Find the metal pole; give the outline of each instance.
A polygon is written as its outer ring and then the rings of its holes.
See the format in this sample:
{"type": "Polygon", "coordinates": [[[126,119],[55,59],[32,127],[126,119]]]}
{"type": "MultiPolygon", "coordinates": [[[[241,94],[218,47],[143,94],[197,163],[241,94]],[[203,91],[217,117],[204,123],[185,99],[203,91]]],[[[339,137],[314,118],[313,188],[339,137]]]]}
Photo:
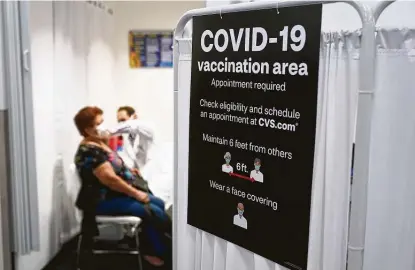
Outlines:
{"type": "Polygon", "coordinates": [[[348,261],[348,270],[360,270],[363,266],[363,258],[365,238],[367,203],[367,189],[369,170],[368,172],[369,160],[372,111],[374,84],[375,52],[375,27],[374,20],[372,17],[372,22],[362,29],[360,56],[360,75],[356,130],[355,152],[353,178],[353,182],[351,190],[351,207],[349,232],[348,261]]]}
{"type": "Polygon", "coordinates": [[[374,10],[372,20],[362,30],[362,35],[360,57],[360,82],[358,104],[356,134],[353,184],[352,185],[350,222],[349,233],[349,239],[348,270],[363,270],[366,227],[368,190],[367,189],[369,174],[370,150],[371,123],[373,102],[375,87],[376,48],[375,41],[376,23],[381,13],[394,1],[383,1],[378,4],[374,10]]]}
{"type": "MultiPolygon", "coordinates": [[[[222,7],[215,7],[192,10],[185,13],[178,22],[174,35],[174,47],[173,51],[174,71],[174,132],[175,136],[174,143],[174,193],[173,216],[173,270],[179,270],[177,262],[178,257],[177,226],[178,200],[178,149],[178,93],[179,89],[178,85],[179,47],[179,43],[178,39],[183,38],[184,30],[187,23],[195,16],[205,15],[222,14],[252,10],[275,8],[277,4],[279,8],[316,4],[326,4],[339,2],[343,2],[352,6],[358,13],[362,22],[362,46],[360,62],[360,75],[364,74],[368,77],[360,76],[360,89],[362,93],[366,89],[373,90],[374,74],[374,40],[375,24],[372,11],[368,6],[360,2],[350,1],[286,1],[281,2],[277,1],[268,2],[256,2],[230,5],[222,7]]],[[[366,110],[359,109],[358,116],[365,118],[357,122],[362,125],[370,123],[371,115],[371,97],[359,103],[359,107],[363,107],[366,103],[370,103],[370,109],[366,110]]],[[[367,187],[367,170],[363,170],[360,165],[354,182],[362,182],[361,187],[367,187]]],[[[359,128],[357,134],[359,145],[368,141],[370,136],[370,129],[365,129],[359,128]]],[[[363,168],[368,166],[368,147],[355,154],[360,157],[357,159],[364,164],[363,168]]],[[[366,202],[366,188],[359,194],[360,201],[366,202]]],[[[364,204],[364,216],[359,212],[357,216],[365,219],[366,209],[366,204],[364,204]]],[[[364,226],[358,226],[358,228],[364,228],[364,226]]],[[[358,235],[364,237],[364,233],[358,235]]],[[[355,237],[359,241],[361,237],[355,237]]]]}
{"type": "Polygon", "coordinates": [[[375,23],[377,22],[380,16],[385,9],[390,5],[396,1],[394,0],[392,1],[383,1],[379,2],[375,8],[374,9],[373,15],[374,17],[375,23]]]}

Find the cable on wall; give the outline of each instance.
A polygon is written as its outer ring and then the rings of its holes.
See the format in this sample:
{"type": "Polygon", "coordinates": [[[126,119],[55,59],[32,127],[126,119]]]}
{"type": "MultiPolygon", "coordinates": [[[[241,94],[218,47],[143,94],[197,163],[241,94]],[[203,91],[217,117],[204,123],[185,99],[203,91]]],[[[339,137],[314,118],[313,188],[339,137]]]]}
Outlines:
{"type": "Polygon", "coordinates": [[[104,2],[105,1],[86,1],[86,3],[93,5],[93,6],[103,10],[108,13],[108,14],[113,15],[114,12],[113,9],[108,7],[104,2]]]}

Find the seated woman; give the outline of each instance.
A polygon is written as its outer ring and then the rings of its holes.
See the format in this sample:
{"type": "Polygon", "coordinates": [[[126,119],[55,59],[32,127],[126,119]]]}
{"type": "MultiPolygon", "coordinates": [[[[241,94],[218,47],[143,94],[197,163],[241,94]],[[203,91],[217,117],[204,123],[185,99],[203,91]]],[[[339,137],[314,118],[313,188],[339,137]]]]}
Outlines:
{"type": "Polygon", "coordinates": [[[103,121],[103,111],[96,107],[85,107],[78,112],[74,119],[75,124],[79,132],[84,137],[79,147],[75,156],[75,163],[81,179],[82,185],[77,200],[77,207],[81,209],[84,213],[88,211],[92,212],[96,215],[131,215],[139,217],[143,219],[143,232],[148,238],[152,248],[152,252],[148,251],[143,251],[145,259],[151,264],[155,266],[162,266],[165,262],[161,259],[166,251],[166,247],[162,239],[164,226],[155,226],[158,224],[164,224],[169,222],[168,216],[166,215],[164,207],[164,202],[160,199],[144,191],[133,185],[136,175],[126,167],[122,159],[107,145],[108,137],[99,134],[98,127],[103,121]]]}

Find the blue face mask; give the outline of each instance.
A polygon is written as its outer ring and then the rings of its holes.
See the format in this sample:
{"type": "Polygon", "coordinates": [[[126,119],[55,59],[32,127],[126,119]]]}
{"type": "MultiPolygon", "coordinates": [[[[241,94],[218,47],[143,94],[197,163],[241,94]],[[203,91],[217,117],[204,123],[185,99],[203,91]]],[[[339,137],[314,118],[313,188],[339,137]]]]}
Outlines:
{"type": "Polygon", "coordinates": [[[244,211],[239,209],[238,208],[238,213],[241,217],[243,215],[244,211]]]}
{"type": "Polygon", "coordinates": [[[227,164],[229,164],[231,159],[229,158],[225,158],[226,165],[227,164]]]}
{"type": "Polygon", "coordinates": [[[260,169],[260,165],[255,165],[255,170],[259,171],[258,170],[260,169]]]}

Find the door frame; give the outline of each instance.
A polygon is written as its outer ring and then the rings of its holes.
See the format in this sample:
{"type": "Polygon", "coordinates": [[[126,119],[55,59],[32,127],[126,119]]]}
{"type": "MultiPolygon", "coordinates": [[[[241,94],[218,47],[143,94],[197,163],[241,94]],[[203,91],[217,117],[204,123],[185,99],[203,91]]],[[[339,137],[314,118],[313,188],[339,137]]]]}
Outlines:
{"type": "Polygon", "coordinates": [[[31,78],[29,20],[29,2],[0,1],[0,116],[4,116],[0,124],[0,145],[4,146],[0,152],[0,172],[7,171],[0,176],[0,270],[13,270],[15,254],[23,255],[39,250],[39,222],[37,178],[33,110],[33,102],[31,78]]]}

